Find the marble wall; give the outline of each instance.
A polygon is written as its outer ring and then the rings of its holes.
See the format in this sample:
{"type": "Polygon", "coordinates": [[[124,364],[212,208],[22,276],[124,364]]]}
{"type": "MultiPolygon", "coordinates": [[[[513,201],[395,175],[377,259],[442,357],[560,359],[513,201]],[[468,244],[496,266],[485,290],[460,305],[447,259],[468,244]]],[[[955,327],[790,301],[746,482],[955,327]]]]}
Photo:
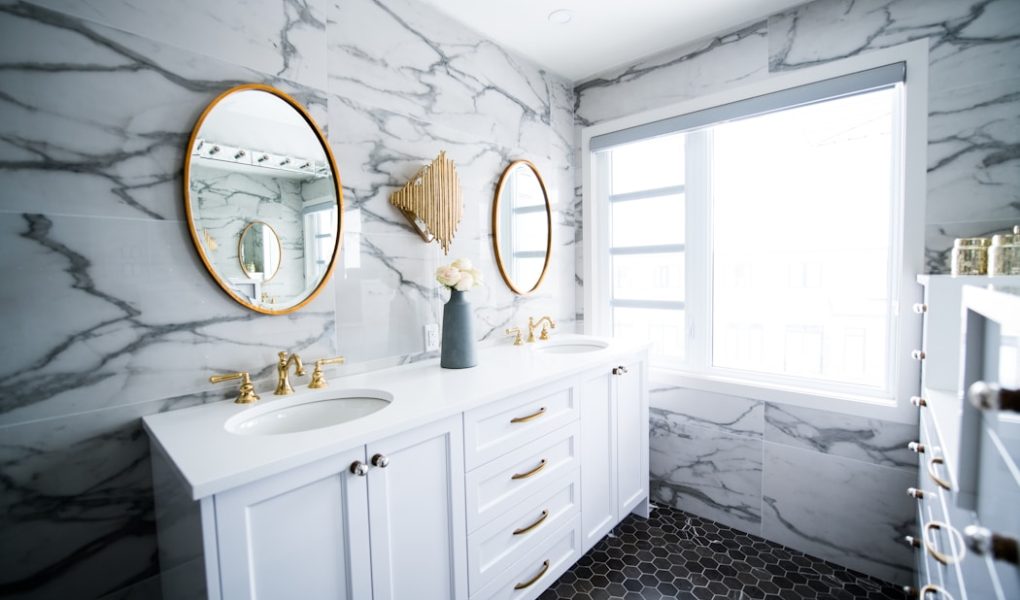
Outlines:
{"type": "Polygon", "coordinates": [[[290,349],[310,358],[346,354],[349,371],[424,359],[422,326],[440,320],[443,300],[431,275],[444,258],[436,245],[424,245],[387,203],[388,195],[443,148],[458,163],[466,213],[448,259],[467,256],[482,266],[488,286],[472,293],[479,338],[488,341],[530,314],[552,314],[568,332],[575,318],[572,183],[573,91],[569,83],[553,77],[412,0],[251,0],[244,2],[109,0],[86,2],[0,0],[0,287],[3,338],[0,374],[0,598],[159,598],[148,441],[138,422],[147,414],[226,398],[229,385],[213,391],[206,378],[215,371],[250,369],[266,390],[277,350],[290,349]],[[208,277],[192,246],[184,219],[180,174],[187,137],[202,108],[222,90],[242,82],[268,83],[295,95],[326,130],[341,170],[346,201],[343,261],[325,291],[298,313],[277,317],[260,316],[233,303],[208,277]],[[539,294],[523,300],[507,292],[492,262],[488,210],[500,169],[517,156],[529,158],[541,167],[556,210],[552,270],[539,294]]]}
{"type": "MultiPolygon", "coordinates": [[[[608,72],[575,86],[575,120],[578,128],[732,88],[780,73],[922,38],[929,39],[930,55],[926,237],[926,259],[929,272],[945,272],[953,237],[1000,231],[1020,221],[1020,3],[1010,0],[816,0],[784,13],[608,72]]],[[[652,474],[655,499],[891,581],[909,580],[911,555],[897,538],[909,532],[912,506],[902,491],[915,480],[915,468],[902,448],[915,436],[917,427],[848,417],[821,410],[805,409],[661,386],[652,395],[652,474]]],[[[575,214],[580,223],[580,172],[575,183],[575,214]]],[[[578,307],[583,282],[577,277],[578,307]]],[[[578,275],[583,263],[577,251],[578,275]]],[[[584,233],[576,231],[578,246],[584,233]]]]}

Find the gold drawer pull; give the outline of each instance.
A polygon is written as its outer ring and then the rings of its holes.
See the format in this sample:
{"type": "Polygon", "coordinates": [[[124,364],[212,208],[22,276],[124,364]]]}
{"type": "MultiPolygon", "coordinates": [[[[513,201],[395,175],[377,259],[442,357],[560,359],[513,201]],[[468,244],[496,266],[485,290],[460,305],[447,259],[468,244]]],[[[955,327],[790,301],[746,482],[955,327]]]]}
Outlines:
{"type": "Polygon", "coordinates": [[[929,460],[927,468],[928,473],[932,481],[942,488],[948,491],[952,490],[951,483],[947,480],[940,477],[936,472],[936,465],[940,465],[944,464],[944,459],[940,457],[934,457],[929,460]]]}
{"type": "Polygon", "coordinates": [[[541,416],[545,413],[547,409],[543,405],[539,410],[532,414],[521,417],[515,417],[510,420],[511,424],[515,424],[520,423],[527,422],[537,418],[541,416]]]}
{"type": "Polygon", "coordinates": [[[944,565],[951,565],[959,562],[965,557],[966,551],[963,538],[959,531],[944,522],[938,521],[932,521],[924,525],[923,539],[925,547],[929,554],[936,560],[944,565]],[[929,533],[932,530],[939,530],[946,529],[955,537],[959,543],[960,551],[959,555],[955,556],[943,553],[935,549],[929,533]]]}
{"type": "Polygon", "coordinates": [[[940,598],[948,600],[955,600],[952,595],[940,586],[933,584],[927,584],[920,589],[917,597],[921,600],[926,600],[929,593],[939,594],[940,598]]]}
{"type": "Polygon", "coordinates": [[[512,534],[516,536],[526,533],[530,531],[544,522],[549,515],[548,510],[543,510],[541,516],[533,523],[525,527],[520,528],[513,531],[512,534]]]}
{"type": "Polygon", "coordinates": [[[529,580],[524,582],[518,583],[514,586],[514,590],[520,590],[525,589],[529,587],[535,583],[545,575],[548,570],[550,566],[550,562],[548,559],[543,562],[542,568],[539,573],[529,580]]]}
{"type": "Polygon", "coordinates": [[[546,466],[547,462],[545,459],[542,459],[538,465],[534,468],[528,471],[523,473],[519,473],[512,475],[511,479],[514,480],[524,479],[532,476],[542,470],[546,466]]]}

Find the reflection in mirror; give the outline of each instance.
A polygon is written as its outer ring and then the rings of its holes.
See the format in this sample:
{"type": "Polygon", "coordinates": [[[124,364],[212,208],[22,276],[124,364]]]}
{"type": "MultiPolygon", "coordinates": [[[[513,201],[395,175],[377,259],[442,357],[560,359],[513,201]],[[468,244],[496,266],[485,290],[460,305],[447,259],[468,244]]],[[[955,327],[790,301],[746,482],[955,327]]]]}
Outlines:
{"type": "Polygon", "coordinates": [[[544,183],[536,167],[528,160],[513,161],[503,173],[497,188],[493,209],[493,221],[494,243],[497,264],[506,283],[516,293],[521,295],[536,291],[547,273],[551,252],[551,207],[544,183]]]}
{"type": "Polygon", "coordinates": [[[281,263],[282,245],[274,229],[269,225],[259,220],[248,224],[241,234],[239,244],[239,259],[242,269],[249,279],[265,282],[271,280],[277,273],[281,263]]]}
{"type": "Polygon", "coordinates": [[[238,302],[256,311],[273,315],[295,311],[318,294],[332,269],[339,244],[342,203],[335,163],[322,135],[303,107],[281,91],[254,84],[231,89],[212,102],[203,114],[192,135],[185,167],[187,212],[194,240],[203,260],[216,282],[238,302]]]}

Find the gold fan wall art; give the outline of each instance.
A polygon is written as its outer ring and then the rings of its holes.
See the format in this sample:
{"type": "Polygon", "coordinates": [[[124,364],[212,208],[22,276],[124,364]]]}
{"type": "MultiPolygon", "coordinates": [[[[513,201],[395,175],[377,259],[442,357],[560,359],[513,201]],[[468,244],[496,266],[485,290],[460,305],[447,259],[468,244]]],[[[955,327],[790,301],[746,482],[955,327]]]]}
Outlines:
{"type": "Polygon", "coordinates": [[[390,196],[390,203],[401,211],[425,242],[438,241],[446,255],[463,214],[461,190],[454,162],[446,157],[445,151],[441,151],[433,161],[415,174],[407,184],[390,196]]]}

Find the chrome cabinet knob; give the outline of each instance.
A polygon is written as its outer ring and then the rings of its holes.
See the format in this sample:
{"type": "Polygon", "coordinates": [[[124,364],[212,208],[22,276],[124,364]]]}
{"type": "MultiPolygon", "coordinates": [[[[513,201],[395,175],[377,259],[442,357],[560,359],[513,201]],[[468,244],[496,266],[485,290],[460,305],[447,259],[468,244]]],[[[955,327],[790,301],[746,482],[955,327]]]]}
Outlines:
{"type": "Polygon", "coordinates": [[[910,487],[907,491],[907,495],[915,499],[922,499],[924,496],[924,492],[918,488],[910,487]]]}
{"type": "Polygon", "coordinates": [[[918,454],[922,454],[926,451],[924,445],[919,442],[911,442],[907,444],[909,450],[918,454]]]}
{"type": "Polygon", "coordinates": [[[925,398],[918,396],[913,396],[909,399],[912,405],[919,408],[927,406],[927,403],[925,398]]]}
{"type": "Polygon", "coordinates": [[[1020,542],[1016,539],[994,533],[987,528],[976,525],[969,525],[964,530],[964,538],[969,548],[978,555],[990,555],[995,559],[1016,565],[1020,564],[1020,542]]]}
{"type": "Polygon", "coordinates": [[[626,374],[630,371],[624,366],[620,366],[613,368],[612,373],[614,375],[621,375],[626,374]]]}
{"type": "Polygon", "coordinates": [[[371,459],[371,465],[381,468],[385,468],[390,464],[390,459],[381,453],[376,453],[371,459]]]}
{"type": "Polygon", "coordinates": [[[912,350],[911,355],[912,359],[920,361],[926,359],[926,353],[922,350],[912,350]]]}
{"type": "Polygon", "coordinates": [[[914,548],[918,548],[922,545],[920,539],[913,536],[908,535],[904,537],[904,542],[909,546],[914,548]]]}
{"type": "Polygon", "coordinates": [[[972,405],[981,410],[1020,412],[1020,390],[1002,389],[997,385],[979,381],[971,385],[968,391],[968,398],[972,405]]]}
{"type": "Polygon", "coordinates": [[[927,304],[923,303],[915,303],[912,308],[914,313],[919,314],[923,314],[927,312],[928,308],[927,304]]]}
{"type": "Polygon", "coordinates": [[[359,476],[363,476],[367,475],[369,468],[367,464],[357,460],[352,462],[349,469],[352,474],[359,476]]]}

